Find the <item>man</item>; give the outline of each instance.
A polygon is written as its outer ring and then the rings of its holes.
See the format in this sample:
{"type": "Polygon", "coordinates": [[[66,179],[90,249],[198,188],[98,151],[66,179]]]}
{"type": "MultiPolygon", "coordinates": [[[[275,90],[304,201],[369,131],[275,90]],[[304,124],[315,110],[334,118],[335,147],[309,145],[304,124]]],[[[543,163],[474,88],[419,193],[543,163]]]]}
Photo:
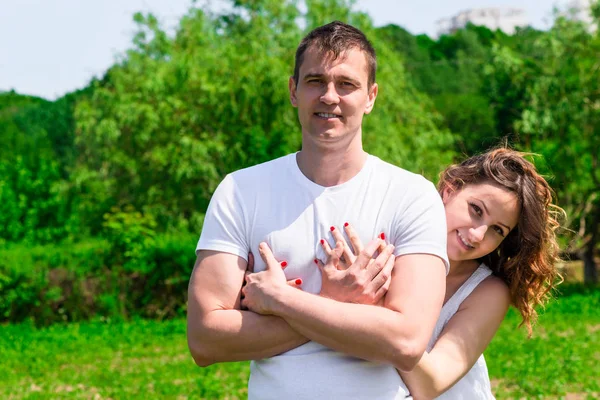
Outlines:
{"type": "MultiPolygon", "coordinates": [[[[188,344],[196,363],[204,367],[216,362],[252,360],[249,387],[249,399],[401,399],[406,393],[395,368],[411,370],[424,351],[443,303],[446,267],[446,231],[443,205],[433,185],[422,177],[393,166],[365,153],[362,148],[362,118],[373,109],[378,90],[375,80],[376,62],[374,50],[362,32],[346,24],[334,22],[311,31],[299,45],[293,77],[289,81],[290,99],[298,114],[302,131],[302,151],[228,175],[215,192],[207,213],[197,251],[198,256],[190,282],[188,313],[188,344]],[[382,251],[395,254],[394,269],[384,307],[339,302],[319,296],[322,275],[314,262],[315,256],[324,260],[320,240],[327,239],[333,226],[341,226],[347,221],[351,222],[364,243],[383,232],[394,246],[382,251]],[[240,310],[240,296],[249,251],[258,254],[260,242],[266,242],[277,260],[286,261],[285,276],[302,280],[302,290],[291,295],[285,318],[240,310]]],[[[265,262],[256,256],[255,271],[265,270],[265,262]]],[[[372,266],[365,257],[359,257],[363,269],[372,266]]]]}

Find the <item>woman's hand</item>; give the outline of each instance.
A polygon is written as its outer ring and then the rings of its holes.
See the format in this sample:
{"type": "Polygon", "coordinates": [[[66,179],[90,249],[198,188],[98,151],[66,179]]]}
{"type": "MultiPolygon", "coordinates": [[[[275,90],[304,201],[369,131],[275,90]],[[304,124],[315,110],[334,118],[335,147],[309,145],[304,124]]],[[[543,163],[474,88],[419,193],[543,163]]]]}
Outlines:
{"type": "Polygon", "coordinates": [[[351,244],[351,248],[337,228],[332,229],[332,234],[336,240],[336,246],[333,250],[325,239],[320,242],[329,258],[323,265],[319,260],[315,260],[322,273],[322,285],[320,295],[342,302],[351,302],[363,304],[379,304],[387,292],[391,281],[391,274],[395,260],[393,252],[394,248],[392,244],[387,245],[381,237],[372,241],[363,248],[361,241],[351,225],[346,223],[344,228],[351,244]],[[378,251],[379,255],[375,256],[378,251]]]}
{"type": "Polygon", "coordinates": [[[246,309],[261,314],[271,314],[276,301],[277,294],[288,286],[299,288],[302,283],[302,279],[286,280],[283,270],[287,264],[285,261],[279,262],[275,259],[272,252],[266,243],[262,242],[259,246],[259,252],[266,266],[264,271],[256,273],[253,272],[254,264],[254,259],[252,253],[249,254],[249,259],[244,283],[242,287],[241,296],[241,309],[246,309]]]}

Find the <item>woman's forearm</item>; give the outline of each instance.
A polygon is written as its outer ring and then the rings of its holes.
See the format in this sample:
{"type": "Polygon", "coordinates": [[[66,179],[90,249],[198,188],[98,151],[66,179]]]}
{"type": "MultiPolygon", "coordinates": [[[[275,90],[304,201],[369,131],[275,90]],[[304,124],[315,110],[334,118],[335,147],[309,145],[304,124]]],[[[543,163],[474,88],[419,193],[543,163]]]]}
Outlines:
{"type": "Polygon", "coordinates": [[[464,359],[453,359],[443,352],[433,350],[432,353],[425,352],[414,368],[409,372],[398,370],[404,382],[415,400],[434,399],[449,389],[468,372],[468,366],[464,365],[465,363],[464,359]]]}

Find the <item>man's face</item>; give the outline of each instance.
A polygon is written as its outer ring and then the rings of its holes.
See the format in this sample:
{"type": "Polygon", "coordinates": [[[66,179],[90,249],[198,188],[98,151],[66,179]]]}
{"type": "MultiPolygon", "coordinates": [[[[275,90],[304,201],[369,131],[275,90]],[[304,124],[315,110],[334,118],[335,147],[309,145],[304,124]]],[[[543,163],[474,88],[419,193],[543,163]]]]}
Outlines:
{"type": "Polygon", "coordinates": [[[377,83],[368,88],[368,69],[365,54],[359,49],[350,49],[343,53],[334,61],[325,54],[321,54],[310,47],[306,52],[299,70],[299,76],[297,84],[291,77],[289,82],[290,98],[293,106],[298,108],[299,119],[302,127],[303,141],[310,140],[324,145],[341,142],[348,143],[360,133],[363,115],[370,113],[373,107],[377,93],[377,83]]]}

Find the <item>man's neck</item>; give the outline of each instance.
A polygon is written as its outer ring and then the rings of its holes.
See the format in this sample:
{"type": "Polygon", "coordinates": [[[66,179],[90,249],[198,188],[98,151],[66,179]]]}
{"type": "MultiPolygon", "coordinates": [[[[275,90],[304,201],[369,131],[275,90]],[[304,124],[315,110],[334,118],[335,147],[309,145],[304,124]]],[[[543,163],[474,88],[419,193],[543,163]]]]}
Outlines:
{"type": "Polygon", "coordinates": [[[358,174],[363,167],[367,159],[368,155],[362,148],[360,142],[358,145],[352,146],[342,151],[338,150],[330,150],[319,148],[303,148],[297,155],[296,159],[300,170],[308,179],[321,186],[328,187],[339,185],[348,181],[358,174]]]}

